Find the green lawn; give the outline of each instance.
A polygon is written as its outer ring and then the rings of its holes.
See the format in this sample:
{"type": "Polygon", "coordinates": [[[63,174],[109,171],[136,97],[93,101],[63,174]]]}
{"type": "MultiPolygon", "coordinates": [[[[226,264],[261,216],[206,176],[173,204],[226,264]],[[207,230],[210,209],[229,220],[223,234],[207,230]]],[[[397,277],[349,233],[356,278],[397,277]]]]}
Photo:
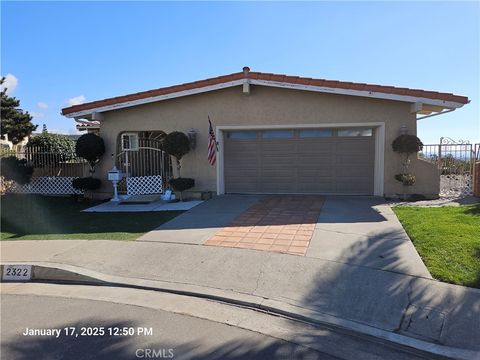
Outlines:
{"type": "Polygon", "coordinates": [[[455,207],[419,207],[397,206],[394,210],[433,277],[441,281],[473,287],[480,288],[480,204],[455,207]]]}
{"type": "Polygon", "coordinates": [[[99,239],[132,240],[137,238],[144,233],[152,229],[182,213],[182,211],[112,213],[84,213],[80,210],[99,204],[98,202],[86,203],[78,203],[71,197],[51,197],[36,195],[24,195],[11,194],[1,196],[1,240],[8,240],[77,239],[99,239]]]}

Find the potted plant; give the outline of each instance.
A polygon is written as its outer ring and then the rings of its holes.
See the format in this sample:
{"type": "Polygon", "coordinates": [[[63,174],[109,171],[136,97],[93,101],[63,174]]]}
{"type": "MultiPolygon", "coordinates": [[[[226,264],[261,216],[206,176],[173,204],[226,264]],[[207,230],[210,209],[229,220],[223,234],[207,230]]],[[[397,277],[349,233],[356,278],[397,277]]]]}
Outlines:
{"type": "Polygon", "coordinates": [[[403,198],[406,200],[406,188],[415,184],[416,180],[415,175],[409,173],[410,156],[422,150],[423,144],[417,136],[413,135],[406,134],[402,134],[395,139],[392,144],[392,148],[394,152],[401,154],[403,156],[402,165],[402,172],[394,176],[396,180],[402,183],[404,190],[403,198]]]}

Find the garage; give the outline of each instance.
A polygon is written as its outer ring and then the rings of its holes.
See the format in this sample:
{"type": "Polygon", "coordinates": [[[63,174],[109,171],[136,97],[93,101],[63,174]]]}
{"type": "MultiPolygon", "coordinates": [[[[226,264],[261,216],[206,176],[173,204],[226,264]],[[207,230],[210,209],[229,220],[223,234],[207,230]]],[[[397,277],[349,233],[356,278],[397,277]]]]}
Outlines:
{"type": "Polygon", "coordinates": [[[233,130],[224,132],[224,177],[226,193],[310,193],[333,194],[365,194],[370,195],[374,193],[374,171],[375,153],[374,128],[303,128],[297,129],[233,130]]]}

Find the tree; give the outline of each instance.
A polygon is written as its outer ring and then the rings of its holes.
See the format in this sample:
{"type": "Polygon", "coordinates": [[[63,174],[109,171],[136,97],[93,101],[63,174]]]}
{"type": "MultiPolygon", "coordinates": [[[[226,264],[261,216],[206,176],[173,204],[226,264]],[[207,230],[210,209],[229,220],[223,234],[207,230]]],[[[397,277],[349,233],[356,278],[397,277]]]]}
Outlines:
{"type": "Polygon", "coordinates": [[[100,158],[105,152],[105,148],[103,139],[95,134],[90,133],[82,135],[77,141],[75,149],[76,155],[83,158],[87,160],[90,166],[90,173],[92,176],[95,170],[95,165],[99,162],[100,158]]]}
{"type": "Polygon", "coordinates": [[[176,131],[170,133],[164,138],[163,143],[163,149],[170,155],[175,157],[177,165],[178,175],[181,178],[180,172],[181,166],[180,162],[183,156],[187,154],[190,150],[190,143],[188,138],[185,134],[181,132],[176,131]]]}
{"type": "MultiPolygon", "coordinates": [[[[0,92],[1,98],[1,137],[5,139],[5,137],[15,145],[21,142],[25,138],[31,135],[32,132],[36,130],[37,126],[31,123],[32,117],[28,112],[24,112],[20,107],[20,101],[14,97],[7,96],[7,89],[5,88],[0,92]]],[[[0,79],[0,85],[4,85],[5,77],[0,79]]]]}

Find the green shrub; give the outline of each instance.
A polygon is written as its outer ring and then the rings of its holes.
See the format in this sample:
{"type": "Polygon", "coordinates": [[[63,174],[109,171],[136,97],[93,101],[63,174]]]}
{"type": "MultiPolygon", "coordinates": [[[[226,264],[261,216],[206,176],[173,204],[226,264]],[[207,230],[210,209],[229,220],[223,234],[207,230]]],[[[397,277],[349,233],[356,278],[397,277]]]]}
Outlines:
{"type": "Polygon", "coordinates": [[[180,200],[184,201],[183,200],[183,197],[182,192],[191,188],[194,187],[195,183],[194,179],[188,178],[176,178],[174,179],[170,179],[169,181],[169,185],[177,192],[179,192],[180,196],[180,200]]]}
{"type": "Polygon", "coordinates": [[[410,154],[418,152],[423,149],[423,144],[419,138],[414,135],[404,134],[399,136],[393,141],[392,145],[392,149],[397,153],[410,154]]]}
{"type": "Polygon", "coordinates": [[[72,180],[72,185],[74,189],[85,191],[86,190],[96,190],[100,188],[101,186],[101,180],[96,178],[90,177],[85,177],[83,178],[77,178],[72,180]]]}
{"type": "Polygon", "coordinates": [[[28,165],[26,159],[19,159],[14,156],[9,156],[0,159],[0,165],[1,175],[7,180],[11,180],[21,185],[28,184],[31,180],[33,172],[33,167],[28,165]]]}
{"type": "Polygon", "coordinates": [[[90,166],[90,173],[93,174],[95,166],[98,162],[100,158],[105,152],[105,147],[104,142],[102,138],[94,134],[83,134],[76,142],[75,151],[76,155],[85,159],[89,162],[90,166]]]}
{"type": "Polygon", "coordinates": [[[75,159],[75,141],[61,134],[51,134],[45,132],[38,136],[31,138],[26,146],[27,150],[31,151],[30,159],[35,167],[39,167],[75,159]],[[33,152],[33,148],[39,148],[41,153],[33,152]],[[47,154],[41,154],[43,153],[49,153],[47,154]]]}
{"type": "Polygon", "coordinates": [[[404,185],[407,186],[411,186],[415,184],[416,180],[415,176],[411,174],[396,174],[395,177],[396,180],[400,182],[404,185]]]}
{"type": "Polygon", "coordinates": [[[169,184],[175,191],[184,191],[194,187],[195,183],[194,179],[188,178],[176,178],[174,179],[170,179],[169,184]]]}
{"type": "Polygon", "coordinates": [[[163,141],[163,147],[166,152],[170,155],[174,156],[178,160],[179,160],[190,151],[190,143],[188,138],[185,134],[181,132],[176,131],[168,134],[163,141]]]}

